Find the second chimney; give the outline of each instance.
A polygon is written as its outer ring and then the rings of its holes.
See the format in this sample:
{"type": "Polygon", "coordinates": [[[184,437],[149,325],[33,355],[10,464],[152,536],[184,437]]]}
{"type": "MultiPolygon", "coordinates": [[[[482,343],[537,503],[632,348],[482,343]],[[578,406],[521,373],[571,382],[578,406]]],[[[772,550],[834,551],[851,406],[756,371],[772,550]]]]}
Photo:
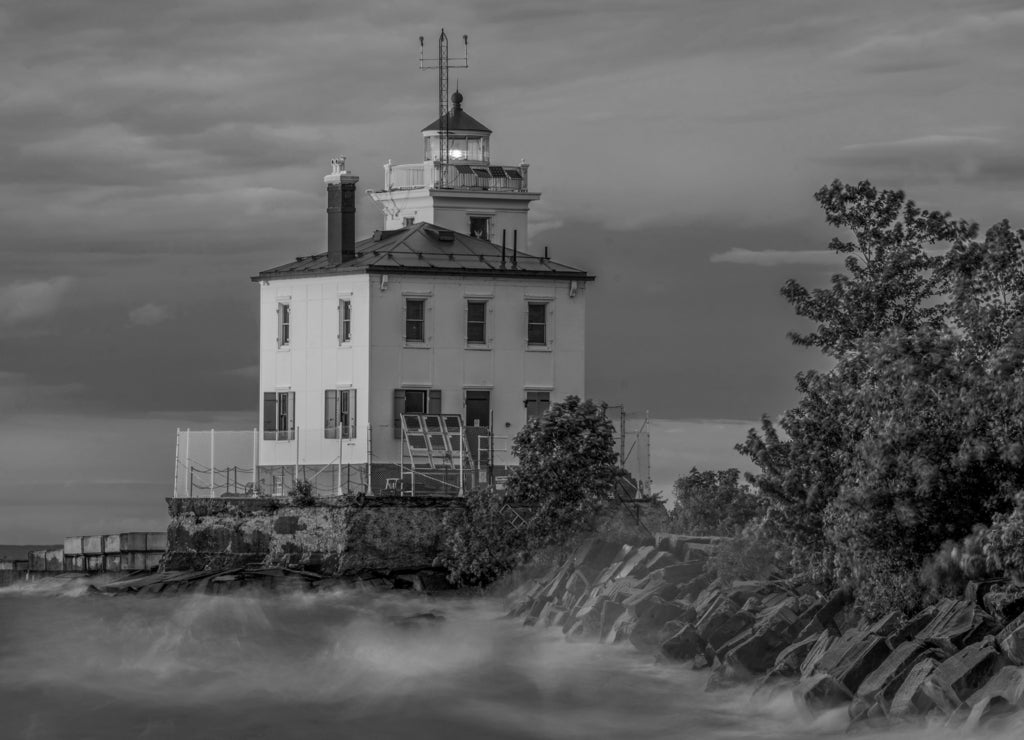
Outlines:
{"type": "Polygon", "coordinates": [[[345,171],[345,157],[332,158],[332,172],[323,178],[327,188],[327,210],[328,218],[327,241],[327,253],[329,265],[336,266],[352,260],[356,258],[354,233],[355,219],[355,187],[359,177],[345,171]]]}

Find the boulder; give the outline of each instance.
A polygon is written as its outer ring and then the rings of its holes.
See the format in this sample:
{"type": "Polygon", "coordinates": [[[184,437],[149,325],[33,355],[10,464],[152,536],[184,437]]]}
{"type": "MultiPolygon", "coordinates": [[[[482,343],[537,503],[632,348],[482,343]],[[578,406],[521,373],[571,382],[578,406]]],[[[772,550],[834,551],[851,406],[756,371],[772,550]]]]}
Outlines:
{"type": "Polygon", "coordinates": [[[659,649],[661,655],[670,661],[682,661],[691,659],[698,655],[703,653],[706,643],[693,625],[687,625],[662,643],[659,649]]]}
{"type": "Polygon", "coordinates": [[[600,636],[603,641],[611,632],[612,628],[620,618],[626,611],[626,607],[614,600],[606,600],[602,602],[601,613],[600,636]]]}
{"type": "Polygon", "coordinates": [[[698,620],[696,624],[696,629],[699,634],[716,652],[731,639],[749,627],[753,622],[753,616],[748,613],[739,610],[731,599],[721,596],[714,603],[698,620]]]}
{"type": "Polygon", "coordinates": [[[769,628],[765,628],[747,637],[726,652],[723,658],[723,662],[731,667],[736,674],[750,676],[764,673],[774,666],[778,654],[788,645],[788,638],[769,628]]]}
{"type": "Polygon", "coordinates": [[[590,538],[580,545],[574,553],[572,558],[575,563],[575,570],[579,571],[588,583],[592,583],[596,577],[608,567],[618,556],[623,548],[619,543],[609,541],[598,538],[590,538]]]}
{"type": "Polygon", "coordinates": [[[890,645],[895,646],[909,639],[914,638],[933,620],[937,611],[937,605],[930,605],[912,617],[903,622],[894,632],[889,635],[890,645]]]}
{"type": "Polygon", "coordinates": [[[1012,621],[1024,613],[1024,589],[1017,587],[996,589],[990,591],[984,595],[983,605],[988,612],[1005,624],[1012,621]]]}
{"type": "Polygon", "coordinates": [[[815,665],[815,672],[824,672],[832,676],[838,681],[853,695],[858,689],[862,681],[872,672],[879,667],[891,651],[885,639],[864,630],[850,629],[845,632],[829,645],[815,665]]]}
{"type": "Polygon", "coordinates": [[[814,643],[807,652],[806,656],[800,666],[800,673],[802,677],[806,678],[817,672],[817,665],[828,649],[837,637],[834,633],[824,628],[818,635],[814,643]]]}
{"type": "Polygon", "coordinates": [[[964,727],[968,731],[973,731],[996,716],[1019,710],[1024,701],[1024,668],[1017,666],[1004,666],[991,680],[967,699],[965,703],[971,710],[964,727]]]}
{"type": "Polygon", "coordinates": [[[917,635],[918,639],[930,642],[951,652],[955,652],[970,643],[975,642],[988,635],[998,632],[1000,626],[995,619],[975,603],[948,599],[944,599],[937,604],[934,617],[917,635]]]}
{"type": "Polygon", "coordinates": [[[902,683],[896,691],[890,704],[889,716],[893,718],[905,718],[925,713],[935,705],[923,689],[923,685],[938,665],[938,661],[932,658],[925,658],[913,666],[902,683]]]}
{"type": "Polygon", "coordinates": [[[910,640],[895,647],[882,663],[863,680],[857,690],[851,708],[851,718],[855,719],[876,704],[880,705],[883,710],[887,710],[892,702],[893,698],[912,668],[924,658],[929,656],[941,661],[945,656],[936,649],[923,642],[916,640],[910,640]]]}
{"type": "Polygon", "coordinates": [[[1016,665],[1024,665],[1024,615],[1021,615],[995,636],[1001,650],[1008,660],[1016,665]]]}
{"type": "Polygon", "coordinates": [[[953,713],[961,703],[991,680],[1006,664],[1006,658],[996,650],[993,639],[988,639],[981,642],[971,644],[940,663],[924,682],[922,689],[935,705],[947,716],[953,713]]]}
{"type": "Polygon", "coordinates": [[[801,675],[800,667],[813,647],[817,643],[819,636],[815,635],[793,643],[783,649],[778,655],[769,675],[773,677],[792,677],[801,675]]]}
{"type": "Polygon", "coordinates": [[[833,677],[827,674],[822,673],[803,678],[792,690],[793,699],[797,706],[805,713],[813,716],[827,710],[841,706],[850,701],[852,697],[848,690],[833,677]]]}

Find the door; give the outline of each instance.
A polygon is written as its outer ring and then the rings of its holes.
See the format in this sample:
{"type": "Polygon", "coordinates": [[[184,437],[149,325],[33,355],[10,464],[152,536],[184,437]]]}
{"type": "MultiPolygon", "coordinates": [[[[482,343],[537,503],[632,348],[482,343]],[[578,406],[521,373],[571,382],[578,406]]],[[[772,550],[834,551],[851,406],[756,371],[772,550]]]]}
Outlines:
{"type": "Polygon", "coordinates": [[[466,423],[467,427],[488,427],[490,422],[490,390],[467,390],[465,398],[466,414],[466,423]]]}

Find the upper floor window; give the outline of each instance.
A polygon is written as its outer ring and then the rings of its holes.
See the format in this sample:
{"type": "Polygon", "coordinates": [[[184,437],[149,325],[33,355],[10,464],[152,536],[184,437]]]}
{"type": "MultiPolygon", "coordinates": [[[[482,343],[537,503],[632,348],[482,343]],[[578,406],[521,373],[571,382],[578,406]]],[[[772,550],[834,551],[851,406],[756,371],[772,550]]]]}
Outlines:
{"type": "Polygon", "coordinates": [[[351,326],[352,310],[351,301],[346,299],[341,299],[339,302],[339,331],[338,333],[339,343],[346,343],[351,341],[351,326]]]}
{"type": "Polygon", "coordinates": [[[404,216],[403,219],[403,227],[410,227],[414,225],[414,217],[410,216],[404,216]]]}
{"type": "Polygon", "coordinates": [[[550,391],[527,391],[526,395],[525,404],[528,420],[541,418],[548,410],[550,406],[550,391]]]}
{"type": "Polygon", "coordinates": [[[527,329],[527,344],[535,346],[546,346],[548,334],[547,329],[547,303],[543,302],[529,302],[528,306],[527,329]]]}
{"type": "Polygon", "coordinates": [[[268,440],[290,440],[295,438],[295,393],[290,391],[284,392],[264,392],[263,397],[263,439],[268,440]]]}
{"type": "Polygon", "coordinates": [[[277,343],[279,347],[290,345],[290,304],[286,303],[278,303],[277,310],[277,326],[278,330],[277,337],[277,343]]]}
{"type": "Polygon", "coordinates": [[[325,393],[325,438],[334,439],[353,439],[357,436],[356,431],[356,389],[345,389],[337,390],[327,389],[325,393]]]}
{"type": "Polygon", "coordinates": [[[477,239],[489,240],[490,236],[490,217],[486,216],[469,216],[470,235],[477,239]]]}
{"type": "Polygon", "coordinates": [[[486,324],[487,302],[480,300],[471,300],[467,302],[467,324],[466,335],[468,344],[486,344],[486,324]]]}
{"type": "Polygon", "coordinates": [[[425,342],[425,299],[419,298],[406,298],[405,325],[405,342],[425,342]]]}

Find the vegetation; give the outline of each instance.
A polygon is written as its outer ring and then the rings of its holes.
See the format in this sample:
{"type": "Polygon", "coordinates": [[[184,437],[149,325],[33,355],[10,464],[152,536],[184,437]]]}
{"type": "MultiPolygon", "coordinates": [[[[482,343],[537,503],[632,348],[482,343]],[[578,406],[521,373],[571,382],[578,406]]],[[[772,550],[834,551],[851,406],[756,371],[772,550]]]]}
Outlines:
{"type": "Polygon", "coordinates": [[[313,492],[313,484],[307,480],[298,480],[295,485],[288,493],[290,500],[294,505],[304,507],[315,505],[315,498],[313,492]]]}
{"type": "Polygon", "coordinates": [[[1024,234],[1001,221],[980,238],[977,225],[953,220],[948,213],[922,211],[900,191],[878,190],[865,181],[853,187],[836,181],[815,194],[828,222],[850,234],[852,240],[833,239],[831,249],[846,256],[844,273],[834,276],[829,289],[809,290],[791,280],[781,290],[799,315],[816,323],[813,332],[790,335],[796,344],[819,349],[835,362],[828,372],[805,371],[796,377],[801,400],[775,424],[766,418],[738,449],[752,459],[760,471],[752,479],[767,511],[758,533],[792,553],[792,565],[827,583],[852,584],[861,610],[871,615],[891,608],[914,609],[923,599],[955,582],[951,571],[969,566],[952,555],[982,549],[989,565],[1020,566],[1017,545],[1024,540],[1022,502],[1015,497],[1024,482],[1024,234]]]}
{"type": "Polygon", "coordinates": [[[740,472],[734,468],[723,471],[703,471],[693,468],[687,476],[678,478],[673,485],[675,504],[671,512],[670,527],[672,531],[698,535],[714,535],[725,536],[738,535],[750,522],[764,515],[764,501],[753,488],[741,480],[740,472]]]}
{"type": "Polygon", "coordinates": [[[616,484],[623,472],[618,464],[613,426],[606,416],[604,406],[570,395],[563,402],[554,404],[543,417],[531,420],[513,439],[512,451],[520,463],[510,474],[504,491],[475,491],[466,496],[466,512],[448,515],[443,523],[441,564],[447,567],[454,582],[480,584],[488,582],[547,547],[568,545],[579,535],[593,530],[599,517],[613,499],[616,484]]]}

